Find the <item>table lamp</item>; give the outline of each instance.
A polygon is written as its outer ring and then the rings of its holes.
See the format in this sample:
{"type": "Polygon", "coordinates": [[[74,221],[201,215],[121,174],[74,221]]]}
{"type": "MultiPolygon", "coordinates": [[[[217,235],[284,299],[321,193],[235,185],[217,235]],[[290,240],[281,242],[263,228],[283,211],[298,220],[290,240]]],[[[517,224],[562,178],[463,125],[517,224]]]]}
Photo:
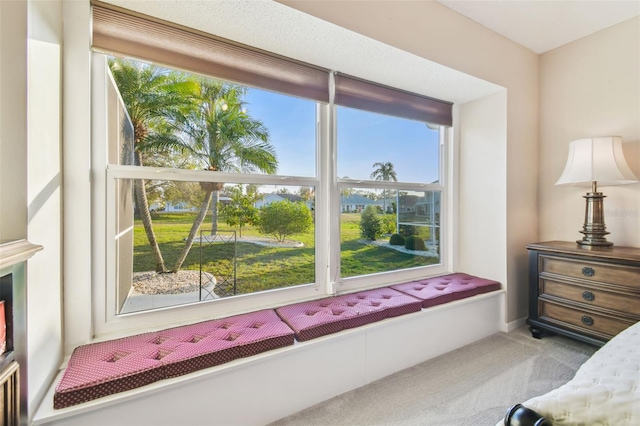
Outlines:
{"type": "Polygon", "coordinates": [[[579,232],[584,235],[583,239],[576,242],[581,246],[611,246],[614,242],[607,241],[605,235],[610,234],[606,230],[604,219],[603,200],[605,196],[602,192],[598,192],[598,185],[605,186],[627,184],[638,182],[638,180],[625,161],[622,148],[622,138],[617,136],[607,137],[588,138],[572,141],[569,146],[569,152],[565,169],[555,185],[591,186],[591,192],[587,192],[584,198],[586,199],[585,218],[583,229],[579,232]]]}

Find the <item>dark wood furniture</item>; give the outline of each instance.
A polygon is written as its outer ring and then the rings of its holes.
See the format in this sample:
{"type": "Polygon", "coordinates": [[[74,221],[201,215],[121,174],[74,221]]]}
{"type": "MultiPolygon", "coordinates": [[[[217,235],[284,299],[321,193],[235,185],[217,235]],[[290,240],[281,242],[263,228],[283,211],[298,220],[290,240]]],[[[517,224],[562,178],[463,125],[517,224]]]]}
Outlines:
{"type": "Polygon", "coordinates": [[[573,242],[551,241],[527,245],[529,256],[529,281],[530,291],[528,323],[533,337],[540,338],[546,332],[561,334],[592,344],[601,346],[618,333],[636,322],[640,321],[640,248],[624,247],[595,247],[581,246],[573,242]]]}

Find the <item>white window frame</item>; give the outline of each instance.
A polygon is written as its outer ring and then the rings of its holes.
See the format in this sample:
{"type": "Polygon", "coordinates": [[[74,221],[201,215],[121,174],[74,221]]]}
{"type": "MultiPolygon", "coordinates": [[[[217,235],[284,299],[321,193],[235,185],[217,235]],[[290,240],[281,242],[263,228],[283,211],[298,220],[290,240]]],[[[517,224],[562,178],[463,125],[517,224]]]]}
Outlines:
{"type": "MultiPolygon", "coordinates": [[[[449,200],[451,196],[451,185],[448,186],[451,151],[450,133],[445,126],[439,126],[439,176],[437,184],[431,184],[404,182],[378,181],[338,178],[336,191],[339,195],[344,188],[381,189],[424,191],[437,191],[441,192],[440,230],[440,260],[437,264],[342,278],[340,274],[340,252],[341,248],[340,239],[340,206],[333,210],[338,212],[337,224],[332,229],[333,236],[331,248],[332,252],[337,253],[337,259],[332,271],[332,277],[340,277],[334,284],[338,293],[346,293],[361,289],[372,288],[409,281],[417,279],[446,273],[451,271],[451,261],[449,253],[450,235],[449,229],[450,223],[448,212],[449,200]]],[[[337,147],[337,134],[333,141],[337,147]]]]}
{"type": "Polygon", "coordinates": [[[106,56],[92,52],[92,162],[91,169],[92,191],[92,259],[94,272],[92,305],[94,338],[102,339],[213,318],[218,318],[356,290],[377,287],[448,272],[451,264],[450,247],[452,234],[450,212],[452,185],[447,184],[447,177],[452,176],[452,149],[450,129],[440,125],[440,178],[438,184],[404,183],[342,179],[337,178],[337,148],[336,105],[317,103],[316,126],[316,177],[246,174],[116,165],[107,165],[107,146],[105,78],[106,56]],[[114,200],[116,179],[139,179],[243,183],[274,185],[314,186],[316,190],[315,209],[315,269],[316,281],[313,283],[220,299],[126,314],[116,314],[116,277],[115,222],[116,208],[108,206],[108,200],[114,200]],[[441,231],[440,264],[342,279],[340,273],[340,194],[343,187],[374,188],[388,188],[424,191],[442,191],[440,225],[441,231]]]}
{"type": "Polygon", "coordinates": [[[93,283],[93,310],[94,332],[97,337],[121,333],[131,330],[152,329],[170,324],[181,324],[204,318],[221,317],[281,305],[288,302],[312,299],[327,293],[327,249],[318,249],[328,245],[328,233],[327,214],[316,214],[315,227],[316,262],[315,283],[303,284],[290,287],[182,305],[124,314],[117,314],[116,251],[116,222],[117,208],[108,203],[115,198],[116,179],[174,180],[179,181],[224,182],[244,184],[310,186],[316,187],[316,210],[328,211],[326,183],[321,182],[319,178],[322,161],[320,157],[326,149],[327,131],[322,129],[320,115],[326,116],[327,106],[317,102],[316,116],[316,177],[311,177],[217,172],[108,164],[107,156],[108,142],[106,123],[106,69],[107,65],[106,56],[93,52],[92,82],[92,192],[93,208],[92,227],[93,251],[92,258],[96,277],[105,277],[93,283]]]}

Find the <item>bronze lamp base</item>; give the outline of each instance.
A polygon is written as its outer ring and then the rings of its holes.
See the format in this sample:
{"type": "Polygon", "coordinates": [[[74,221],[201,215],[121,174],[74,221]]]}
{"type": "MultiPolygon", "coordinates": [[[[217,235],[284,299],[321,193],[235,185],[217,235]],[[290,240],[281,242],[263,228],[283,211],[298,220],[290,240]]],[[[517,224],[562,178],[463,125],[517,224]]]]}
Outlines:
{"type": "Polygon", "coordinates": [[[589,192],[583,197],[586,199],[585,218],[585,222],[581,231],[584,236],[582,240],[578,240],[577,243],[584,246],[612,246],[613,242],[607,241],[605,235],[610,234],[606,230],[604,219],[603,199],[606,197],[601,192],[597,192],[595,181],[591,192],[589,192]]]}

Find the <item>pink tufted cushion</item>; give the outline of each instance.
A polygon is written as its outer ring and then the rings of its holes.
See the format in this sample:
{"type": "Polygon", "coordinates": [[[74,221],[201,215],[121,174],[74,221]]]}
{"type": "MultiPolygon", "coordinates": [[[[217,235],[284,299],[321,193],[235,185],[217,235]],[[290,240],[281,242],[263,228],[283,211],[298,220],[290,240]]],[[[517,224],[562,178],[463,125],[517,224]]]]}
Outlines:
{"type": "Polygon", "coordinates": [[[373,290],[322,299],[285,306],[275,309],[279,316],[295,331],[297,340],[304,341],[316,338],[325,335],[379,321],[383,319],[419,311],[421,307],[421,301],[412,297],[389,288],[381,288],[373,290]]]}
{"type": "Polygon", "coordinates": [[[62,408],[142,386],[162,379],[181,375],[266,351],[294,344],[294,333],[271,309],[252,313],[149,333],[98,343],[81,346],[75,349],[54,395],[54,408],[62,408]]]}
{"type": "Polygon", "coordinates": [[[488,292],[501,289],[501,286],[499,282],[462,273],[451,274],[390,286],[394,289],[422,300],[422,307],[426,308],[488,292]]]}

